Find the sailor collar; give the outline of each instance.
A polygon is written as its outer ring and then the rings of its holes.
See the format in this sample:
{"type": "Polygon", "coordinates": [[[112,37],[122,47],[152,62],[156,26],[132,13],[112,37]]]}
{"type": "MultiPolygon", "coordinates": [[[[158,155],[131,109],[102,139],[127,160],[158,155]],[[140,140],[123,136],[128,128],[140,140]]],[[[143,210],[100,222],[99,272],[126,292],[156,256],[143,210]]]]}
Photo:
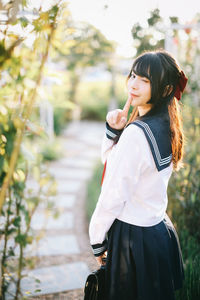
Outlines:
{"type": "Polygon", "coordinates": [[[170,164],[172,160],[172,152],[170,134],[170,127],[169,120],[166,119],[161,116],[148,116],[150,117],[145,117],[141,119],[136,120],[130,124],[136,125],[142,129],[146,137],[150,147],[158,172],[168,167],[170,164]]]}

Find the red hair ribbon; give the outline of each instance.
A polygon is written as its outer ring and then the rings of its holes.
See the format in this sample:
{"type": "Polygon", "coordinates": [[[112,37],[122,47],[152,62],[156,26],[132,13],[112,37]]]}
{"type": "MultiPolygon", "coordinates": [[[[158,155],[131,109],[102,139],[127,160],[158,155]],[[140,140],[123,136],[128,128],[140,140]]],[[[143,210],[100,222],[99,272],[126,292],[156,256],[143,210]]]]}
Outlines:
{"type": "Polygon", "coordinates": [[[188,79],[185,75],[183,71],[181,71],[179,80],[177,85],[176,88],[174,96],[178,99],[176,100],[180,100],[183,92],[187,83],[188,79]]]}
{"type": "Polygon", "coordinates": [[[106,169],[106,165],[107,161],[105,161],[104,166],[103,172],[102,176],[101,185],[102,186],[105,174],[106,169]]]}

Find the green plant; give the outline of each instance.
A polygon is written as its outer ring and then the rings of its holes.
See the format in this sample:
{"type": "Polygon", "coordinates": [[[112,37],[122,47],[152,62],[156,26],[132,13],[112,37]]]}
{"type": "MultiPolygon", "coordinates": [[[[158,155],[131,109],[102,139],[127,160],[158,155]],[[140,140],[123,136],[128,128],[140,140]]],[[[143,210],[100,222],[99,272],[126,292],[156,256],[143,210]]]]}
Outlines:
{"type": "Polygon", "coordinates": [[[92,177],[88,184],[87,194],[86,199],[86,210],[88,219],[89,221],[91,217],[97,203],[101,188],[101,175],[103,170],[103,166],[101,162],[99,162],[94,169],[94,172],[92,177]]]}
{"type": "Polygon", "coordinates": [[[65,108],[59,108],[61,107],[56,108],[55,106],[54,111],[54,131],[57,136],[61,134],[63,129],[65,128],[67,124],[70,120],[70,112],[69,110],[65,108]]]}
{"type": "Polygon", "coordinates": [[[181,229],[180,227],[178,231],[183,256],[184,266],[184,272],[185,278],[183,284],[183,288],[176,292],[176,300],[198,300],[200,296],[200,277],[199,273],[200,267],[200,246],[195,238],[191,236],[191,234],[185,229],[181,229]]]}
{"type": "Polygon", "coordinates": [[[200,173],[199,160],[200,162],[199,141],[200,126],[199,115],[200,111],[198,107],[191,103],[191,97],[186,97],[184,101],[183,112],[184,129],[186,137],[186,144],[184,166],[179,172],[173,174],[169,184],[168,194],[169,202],[168,211],[177,229],[183,254],[183,258],[185,265],[185,279],[183,288],[177,294],[177,300],[189,300],[191,299],[196,300],[200,298],[200,276],[199,272],[200,268],[200,209],[200,184],[199,179],[200,173]]]}
{"type": "Polygon", "coordinates": [[[52,161],[62,157],[61,147],[57,140],[52,142],[49,142],[44,144],[43,149],[42,147],[41,151],[43,162],[48,161],[52,161]]]}
{"type": "MultiPolygon", "coordinates": [[[[42,163],[41,156],[30,149],[24,152],[25,141],[30,138],[30,130],[31,115],[35,105],[38,91],[41,81],[45,64],[47,60],[56,29],[57,18],[60,16],[61,6],[54,4],[47,10],[42,10],[42,6],[38,9],[33,9],[34,18],[27,19],[24,17],[17,18],[19,10],[26,7],[28,1],[13,1],[9,3],[1,3],[1,7],[7,12],[7,18],[0,43],[0,69],[1,71],[0,108],[0,203],[1,221],[0,228],[3,247],[0,251],[1,261],[0,298],[5,300],[10,292],[10,283],[14,284],[15,290],[12,295],[12,299],[21,299],[20,283],[23,276],[22,271],[25,265],[24,251],[28,244],[32,243],[34,237],[30,227],[30,223],[33,215],[40,201],[40,196],[47,197],[55,192],[55,185],[50,175],[44,172],[44,166],[42,163]],[[32,194],[31,189],[27,191],[27,178],[36,176],[39,189],[37,195],[32,194]],[[28,46],[25,42],[27,36],[33,34],[33,44],[28,46]],[[27,35],[21,38],[21,32],[16,30],[16,24],[18,28],[26,28],[27,35]]],[[[34,148],[33,142],[31,145],[34,148]]]]}
{"type": "MultiPolygon", "coordinates": [[[[92,119],[101,121],[105,121],[106,115],[109,108],[109,105],[112,98],[111,91],[111,81],[98,81],[88,82],[83,81],[80,84],[77,94],[78,103],[81,108],[81,119],[92,119]]],[[[116,103],[117,107],[122,108],[126,100],[127,94],[126,90],[125,77],[118,75],[116,78],[116,103]]]]}
{"type": "Polygon", "coordinates": [[[175,220],[178,219],[177,226],[181,225],[180,229],[186,229],[200,244],[200,231],[196,229],[200,227],[200,183],[198,179],[200,175],[200,145],[198,140],[200,132],[200,122],[199,117],[200,109],[192,104],[190,98],[185,99],[185,104],[183,110],[184,129],[186,137],[186,145],[184,163],[184,167],[178,173],[174,173],[169,185],[169,209],[171,213],[175,220]],[[177,209],[173,210],[174,205],[177,209]]]}
{"type": "MultiPolygon", "coordinates": [[[[1,272],[2,276],[1,281],[1,291],[2,299],[7,299],[7,295],[12,295],[14,299],[21,299],[21,295],[20,284],[22,279],[28,272],[24,272],[24,268],[28,269],[27,260],[25,257],[24,252],[28,245],[31,244],[36,237],[30,226],[32,218],[39,204],[43,201],[45,207],[48,209],[49,203],[48,198],[55,193],[55,183],[53,178],[48,173],[41,164],[41,157],[37,157],[40,158],[30,167],[26,162],[26,166],[24,170],[24,166],[23,159],[18,162],[17,169],[13,175],[12,184],[9,188],[8,196],[2,210],[2,215],[5,221],[0,224],[1,237],[3,244],[1,266],[1,272]],[[28,176],[28,168],[33,175],[33,168],[35,175],[35,179],[38,184],[39,188],[36,195],[34,190],[30,188],[27,190],[25,182],[28,176]],[[13,283],[16,288],[14,292],[10,287],[13,283]]],[[[34,264],[30,259],[29,264],[30,265],[34,264]]]]}

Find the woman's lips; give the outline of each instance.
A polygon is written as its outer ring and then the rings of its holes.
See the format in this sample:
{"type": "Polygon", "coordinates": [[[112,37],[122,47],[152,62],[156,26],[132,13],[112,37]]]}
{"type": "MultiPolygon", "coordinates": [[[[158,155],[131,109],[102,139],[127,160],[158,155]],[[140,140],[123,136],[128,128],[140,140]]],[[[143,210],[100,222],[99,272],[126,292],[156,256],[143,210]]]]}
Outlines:
{"type": "Polygon", "coordinates": [[[130,95],[133,97],[139,97],[139,96],[135,94],[130,92],[130,95]]]}

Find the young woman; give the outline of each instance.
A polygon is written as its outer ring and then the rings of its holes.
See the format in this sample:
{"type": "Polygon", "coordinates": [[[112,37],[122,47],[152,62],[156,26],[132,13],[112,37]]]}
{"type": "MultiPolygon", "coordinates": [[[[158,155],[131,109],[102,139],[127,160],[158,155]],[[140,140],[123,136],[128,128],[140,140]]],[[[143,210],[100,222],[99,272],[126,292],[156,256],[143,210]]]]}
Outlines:
{"type": "Polygon", "coordinates": [[[106,132],[102,146],[102,160],[106,165],[102,187],[96,208],[91,219],[89,230],[90,240],[97,262],[101,265],[106,254],[106,300],[175,300],[174,291],[181,288],[184,275],[181,251],[177,234],[173,225],[166,213],[168,200],[167,193],[168,182],[173,170],[178,170],[181,166],[184,139],[179,112],[179,101],[186,84],[187,79],[173,57],[164,51],[147,52],[138,57],[134,62],[127,79],[128,99],[123,110],[115,110],[107,113],[106,132]],[[127,117],[130,106],[134,107],[127,123],[127,117]]]}

